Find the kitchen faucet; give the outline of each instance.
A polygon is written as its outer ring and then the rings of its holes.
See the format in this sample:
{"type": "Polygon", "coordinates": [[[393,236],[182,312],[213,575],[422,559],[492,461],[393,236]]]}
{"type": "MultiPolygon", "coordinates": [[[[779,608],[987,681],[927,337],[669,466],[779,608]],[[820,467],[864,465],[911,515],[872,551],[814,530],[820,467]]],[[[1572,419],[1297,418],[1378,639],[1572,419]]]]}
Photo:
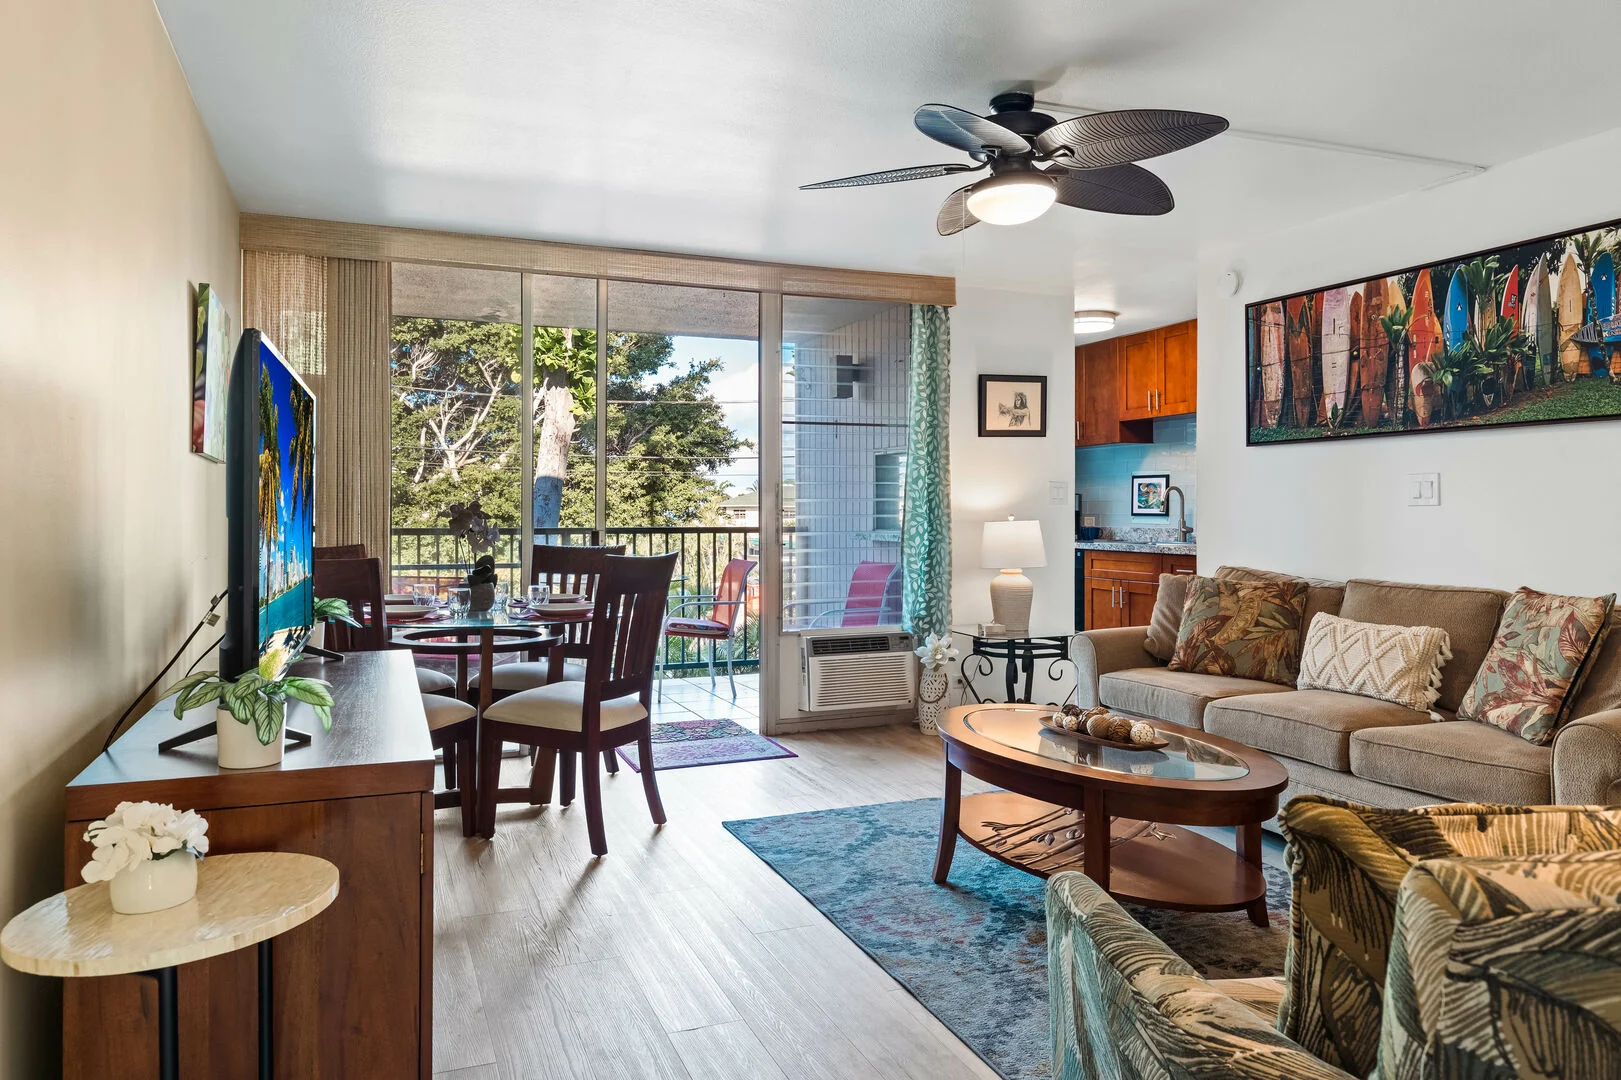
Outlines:
{"type": "Polygon", "coordinates": [[[1179,496],[1179,522],[1177,529],[1179,543],[1189,543],[1193,529],[1187,525],[1185,517],[1185,494],[1178,486],[1170,485],[1167,489],[1167,500],[1171,492],[1179,496]]]}

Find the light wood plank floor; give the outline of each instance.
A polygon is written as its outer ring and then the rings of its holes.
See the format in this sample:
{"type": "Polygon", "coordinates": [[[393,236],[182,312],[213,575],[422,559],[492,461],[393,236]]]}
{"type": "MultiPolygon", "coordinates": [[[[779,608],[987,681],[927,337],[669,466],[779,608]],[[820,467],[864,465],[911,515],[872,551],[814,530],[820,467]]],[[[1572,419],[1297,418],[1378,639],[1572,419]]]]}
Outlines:
{"type": "MultiPolygon", "coordinates": [[[[799,758],[660,772],[659,782],[670,823],[658,831],[650,823],[638,775],[626,768],[603,781],[609,855],[600,861],[589,857],[583,807],[502,808],[494,841],[463,840],[454,809],[437,815],[435,874],[434,1068],[437,1080],[562,1080],[597,1077],[792,1080],[796,1078],[946,1080],[995,1077],[995,1073],[800,895],[721,827],[720,821],[939,795],[944,771],[940,742],[905,726],[783,737],[799,758]]],[[[527,763],[508,759],[503,784],[521,784],[527,763]]],[[[920,855],[919,878],[931,871],[932,852],[920,855]]],[[[985,787],[965,777],[965,792],[985,787]]]]}

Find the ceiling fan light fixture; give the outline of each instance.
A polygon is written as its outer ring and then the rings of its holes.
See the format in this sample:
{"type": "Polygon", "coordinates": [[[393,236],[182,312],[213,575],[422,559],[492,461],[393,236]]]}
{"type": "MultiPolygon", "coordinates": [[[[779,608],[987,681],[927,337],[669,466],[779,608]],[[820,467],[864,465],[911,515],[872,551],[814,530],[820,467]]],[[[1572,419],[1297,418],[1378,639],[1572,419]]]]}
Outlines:
{"type": "Polygon", "coordinates": [[[1112,311],[1095,309],[1074,311],[1074,333],[1079,334],[1092,334],[1105,332],[1114,328],[1118,313],[1112,311]]]}
{"type": "Polygon", "coordinates": [[[1036,219],[1048,210],[1056,200],[1057,192],[1052,180],[1040,171],[1021,169],[993,176],[975,185],[966,198],[967,209],[976,219],[995,225],[1016,225],[1036,219]]]}

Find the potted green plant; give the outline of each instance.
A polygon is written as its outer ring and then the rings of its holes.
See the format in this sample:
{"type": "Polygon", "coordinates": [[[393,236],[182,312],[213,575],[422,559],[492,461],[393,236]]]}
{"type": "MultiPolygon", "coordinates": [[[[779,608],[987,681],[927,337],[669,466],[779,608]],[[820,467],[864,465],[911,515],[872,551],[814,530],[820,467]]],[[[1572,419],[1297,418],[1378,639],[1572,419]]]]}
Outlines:
{"type": "Polygon", "coordinates": [[[123,801],[107,817],[89,825],[82,838],[93,845],[92,859],[80,871],[86,883],[108,882],[112,909],[121,914],[142,914],[182,904],[196,895],[197,864],[208,851],[207,822],[192,810],[178,812],[172,804],[123,801]]]}
{"type": "Polygon", "coordinates": [[[355,619],[350,603],[340,598],[316,598],[313,604],[315,621],[308,643],[316,648],[325,648],[324,633],[327,622],[339,622],[358,628],[362,625],[355,619]]]}
{"type": "Polygon", "coordinates": [[[325,730],[330,731],[332,699],[329,684],[321,680],[288,675],[275,679],[266,678],[256,671],[249,671],[232,680],[224,680],[214,672],[202,672],[189,676],[168,689],[165,694],[176,694],[173,712],[178,720],[187,712],[215,701],[219,767],[237,769],[257,768],[280,763],[283,755],[286,703],[290,699],[309,703],[325,730]]]}
{"type": "Polygon", "coordinates": [[[469,610],[476,612],[488,611],[493,605],[496,576],[494,555],[481,553],[490,552],[500,537],[500,531],[483,516],[481,504],[476,500],[468,504],[452,503],[447,510],[449,535],[457,542],[458,552],[465,559],[468,555],[475,556],[465,581],[470,590],[469,610]]]}

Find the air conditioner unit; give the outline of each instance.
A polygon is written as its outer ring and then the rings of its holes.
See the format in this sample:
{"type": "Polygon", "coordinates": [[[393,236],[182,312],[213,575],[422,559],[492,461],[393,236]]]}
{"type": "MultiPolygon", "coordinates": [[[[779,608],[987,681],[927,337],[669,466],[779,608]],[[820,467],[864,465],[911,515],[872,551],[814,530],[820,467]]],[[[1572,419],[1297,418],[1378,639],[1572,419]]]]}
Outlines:
{"type": "Polygon", "coordinates": [[[916,683],[914,641],[911,634],[882,631],[861,632],[848,629],[807,630],[800,634],[801,664],[800,710],[810,712],[910,707],[914,704],[916,683]]]}

